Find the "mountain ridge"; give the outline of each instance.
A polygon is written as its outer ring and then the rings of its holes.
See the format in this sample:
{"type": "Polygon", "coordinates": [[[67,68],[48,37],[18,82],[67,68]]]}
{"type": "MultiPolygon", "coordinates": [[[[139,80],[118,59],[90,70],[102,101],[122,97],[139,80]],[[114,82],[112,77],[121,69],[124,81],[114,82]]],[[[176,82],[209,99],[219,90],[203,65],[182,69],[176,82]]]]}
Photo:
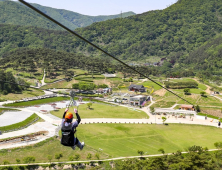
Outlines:
{"type": "MultiPolygon", "coordinates": [[[[48,29],[61,30],[63,29],[50,21],[29,8],[25,6],[21,3],[19,2],[15,2],[7,0],[0,0],[0,23],[12,24],[15,25],[34,26],[48,29]]],[[[84,27],[89,25],[95,22],[99,22],[104,20],[117,18],[122,16],[121,15],[99,16],[90,16],[79,14],[75,12],[70,11],[61,9],[56,9],[49,7],[42,6],[38,4],[31,4],[40,10],[66,26],[73,30],[80,27],[84,27]]],[[[127,12],[122,14],[123,18],[126,17],[136,14],[132,12],[127,12]]]]}

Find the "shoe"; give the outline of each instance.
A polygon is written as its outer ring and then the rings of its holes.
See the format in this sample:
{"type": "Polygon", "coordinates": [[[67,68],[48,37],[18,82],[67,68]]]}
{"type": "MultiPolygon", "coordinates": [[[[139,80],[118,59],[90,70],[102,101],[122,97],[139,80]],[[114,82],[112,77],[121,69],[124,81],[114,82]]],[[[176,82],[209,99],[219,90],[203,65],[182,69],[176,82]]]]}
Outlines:
{"type": "Polygon", "coordinates": [[[85,144],[84,142],[81,143],[82,147],[81,145],[80,150],[82,150],[85,144]]]}
{"type": "Polygon", "coordinates": [[[82,150],[85,144],[84,142],[80,143],[81,142],[78,142],[77,147],[81,149],[79,150],[82,150]]]}
{"type": "Polygon", "coordinates": [[[70,147],[74,150],[75,150],[76,146],[76,145],[70,147]]]}

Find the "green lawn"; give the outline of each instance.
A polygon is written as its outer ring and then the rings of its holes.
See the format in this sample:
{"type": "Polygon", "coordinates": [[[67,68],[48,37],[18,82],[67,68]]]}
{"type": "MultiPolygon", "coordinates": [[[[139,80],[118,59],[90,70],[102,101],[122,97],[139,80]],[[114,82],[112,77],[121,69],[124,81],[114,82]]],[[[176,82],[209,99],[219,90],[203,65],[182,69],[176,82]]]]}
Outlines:
{"type": "Polygon", "coordinates": [[[14,107],[26,107],[30,106],[43,104],[55,102],[67,100],[69,100],[69,98],[67,97],[52,97],[54,98],[49,98],[37,100],[30,101],[24,102],[18,102],[14,103],[6,104],[3,106],[14,107]]]}
{"type": "Polygon", "coordinates": [[[17,109],[5,108],[0,108],[0,113],[4,111],[9,111],[13,110],[14,111],[19,111],[17,109]]]}
{"type": "MultiPolygon", "coordinates": [[[[141,84],[147,88],[149,88],[153,87],[155,91],[163,88],[161,87],[160,86],[156,84],[151,81],[145,81],[147,82],[139,83],[140,84],[141,84]]],[[[157,81],[157,84],[158,82],[161,86],[163,84],[157,81]]]]}
{"type": "Polygon", "coordinates": [[[20,100],[24,98],[27,98],[37,96],[43,95],[45,94],[42,90],[38,89],[31,88],[27,90],[22,92],[22,94],[18,94],[10,93],[6,95],[1,95],[1,99],[6,100],[20,100]]]}
{"type": "MultiPolygon", "coordinates": [[[[201,94],[199,93],[206,90],[192,88],[191,90],[190,88],[190,93],[193,94],[201,94]]],[[[171,91],[182,93],[184,93],[184,89],[171,89],[171,91]]]]}
{"type": "MultiPolygon", "coordinates": [[[[214,97],[211,96],[203,97],[199,94],[186,95],[180,90],[171,90],[181,97],[190,102],[194,104],[194,105],[205,106],[205,107],[209,106],[213,106],[218,107],[222,106],[222,102],[218,99],[214,97]]],[[[181,99],[177,97],[171,93],[170,92],[166,92],[166,93],[163,97],[159,97],[158,100],[166,103],[168,102],[172,102],[172,101],[177,103],[178,104],[189,104],[187,103],[181,99]]]]}
{"type": "MultiPolygon", "coordinates": [[[[145,113],[146,112],[140,111],[141,112],[130,110],[128,108],[119,106],[112,106],[101,104],[94,104],[90,107],[93,109],[87,109],[86,110],[87,106],[86,104],[79,106],[79,113],[82,119],[83,118],[134,118],[136,119],[145,118],[149,116],[145,113]]],[[[58,111],[52,111],[51,113],[56,116],[60,118],[61,118],[63,114],[65,109],[61,109],[58,111]]],[[[73,107],[69,109],[72,113],[73,111],[73,107]]]]}
{"type": "Polygon", "coordinates": [[[210,149],[214,149],[214,143],[222,141],[222,130],[218,128],[205,126],[177,124],[170,124],[167,126],[163,125],[121,124],[81,124],[77,129],[77,134],[80,141],[84,141],[86,143],[86,147],[80,152],[78,148],[74,151],[70,148],[62,146],[59,140],[52,139],[42,144],[41,143],[34,146],[24,148],[5,150],[0,150],[0,163],[2,164],[4,160],[9,160],[10,163],[15,163],[16,157],[22,161],[25,156],[33,156],[36,158],[36,162],[48,162],[47,157],[48,155],[52,155],[52,161],[57,161],[53,156],[57,153],[63,153],[63,157],[59,161],[67,161],[70,155],[81,154],[81,160],[87,160],[87,154],[92,153],[92,159],[96,159],[94,154],[99,153],[101,159],[124,156],[138,156],[137,150],[142,150],[146,154],[159,154],[158,149],[163,148],[167,154],[168,153],[176,152],[178,150],[185,151],[189,147],[195,145],[209,148],[210,149]]]}
{"type": "Polygon", "coordinates": [[[167,108],[171,107],[175,104],[177,103],[175,102],[168,102],[164,101],[161,101],[157,102],[151,106],[155,107],[153,108],[167,108]]]}
{"type": "Polygon", "coordinates": [[[90,146],[96,149],[102,148],[103,152],[107,153],[113,157],[124,156],[128,156],[137,155],[137,150],[142,150],[148,154],[158,154],[158,149],[163,148],[167,154],[179,150],[185,151],[189,146],[197,145],[210,148],[211,149],[215,148],[214,145],[215,142],[221,141],[222,133],[221,129],[218,129],[214,127],[210,127],[194,125],[186,125],[170,124],[169,126],[159,125],[143,125],[105,124],[96,124],[94,125],[85,125],[80,128],[78,132],[79,134],[83,134],[83,138],[86,143],[90,146]]]}

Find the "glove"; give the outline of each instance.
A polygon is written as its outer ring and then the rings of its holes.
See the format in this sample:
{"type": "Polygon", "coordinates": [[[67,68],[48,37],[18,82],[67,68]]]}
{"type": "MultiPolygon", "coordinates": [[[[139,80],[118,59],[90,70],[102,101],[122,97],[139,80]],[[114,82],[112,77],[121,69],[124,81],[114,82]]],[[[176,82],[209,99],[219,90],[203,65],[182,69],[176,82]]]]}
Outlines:
{"type": "Polygon", "coordinates": [[[78,113],[77,109],[74,108],[74,112],[77,113],[78,113]]]}
{"type": "Polygon", "coordinates": [[[67,112],[69,109],[70,108],[66,108],[65,112],[67,112]]]}

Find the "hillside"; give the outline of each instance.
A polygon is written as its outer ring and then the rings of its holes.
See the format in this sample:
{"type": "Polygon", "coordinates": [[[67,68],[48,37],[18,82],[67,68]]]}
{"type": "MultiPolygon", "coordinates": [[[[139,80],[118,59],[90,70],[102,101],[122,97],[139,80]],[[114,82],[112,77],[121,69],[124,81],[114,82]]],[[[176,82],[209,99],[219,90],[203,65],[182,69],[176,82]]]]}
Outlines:
{"type": "Polygon", "coordinates": [[[182,66],[190,65],[190,67],[192,67],[196,70],[203,70],[209,74],[212,73],[215,75],[221,75],[222,73],[222,64],[221,60],[222,54],[222,35],[219,35],[207,42],[196,50],[195,50],[188,55],[185,59],[180,59],[180,62],[182,66]]]}
{"type": "MultiPolygon", "coordinates": [[[[132,16],[128,18],[111,20],[105,22],[95,23],[88,27],[78,30],[82,35],[91,41],[98,44],[114,55],[125,60],[144,61],[144,59],[152,58],[157,56],[162,57],[167,57],[177,61],[177,59],[184,56],[197,48],[222,31],[222,1],[208,0],[181,0],[171,6],[163,10],[156,11],[152,11],[139,15],[132,16]]],[[[90,53],[93,51],[86,47],[81,47],[90,53]]]]}
{"type": "MultiPolygon", "coordinates": [[[[15,2],[7,0],[0,0],[0,24],[11,24],[15,25],[34,26],[49,29],[63,30],[61,28],[55,24],[54,24],[32,10],[17,2],[15,2]]],[[[75,12],[47,7],[36,4],[31,4],[34,6],[39,9],[43,12],[60,22],[71,29],[75,29],[79,27],[84,27],[89,25],[95,22],[98,22],[110,19],[118,18],[121,17],[121,15],[120,14],[116,15],[104,16],[92,16],[82,15],[75,12]]],[[[122,17],[127,17],[133,15],[135,15],[135,13],[131,12],[122,13],[122,17]]]]}
{"type": "MultiPolygon", "coordinates": [[[[199,49],[202,45],[210,43],[217,36],[222,33],[222,1],[208,0],[180,0],[175,4],[163,10],[151,11],[140,15],[136,15],[121,19],[120,18],[96,23],[84,28],[75,29],[79,34],[98,45],[115,56],[126,61],[136,61],[142,63],[148,62],[154,58],[161,58],[166,57],[171,64],[172,65],[165,65],[167,69],[162,71],[165,72],[172,68],[180,71],[180,67],[184,66],[189,69],[189,65],[195,69],[193,59],[198,58],[200,61],[202,56],[192,55],[194,51],[199,49]],[[189,61],[189,55],[192,60],[189,61]]],[[[1,34],[0,41],[0,55],[4,56],[4,54],[16,48],[26,47],[31,48],[48,48],[60,51],[79,53],[89,56],[104,56],[89,45],[66,32],[62,31],[55,31],[32,27],[28,27],[5,25],[0,25],[0,30],[1,34]]],[[[216,60],[221,61],[220,54],[216,60]]],[[[219,71],[216,67],[214,71],[219,71]]]]}
{"type": "MultiPolygon", "coordinates": [[[[81,27],[85,27],[90,25],[95,22],[99,22],[108,20],[110,19],[121,18],[121,14],[113,15],[109,15],[105,16],[101,15],[102,16],[90,16],[84,15],[74,12],[66,10],[60,9],[56,9],[49,7],[42,6],[37,4],[31,4],[34,6],[38,9],[60,22],[66,26],[71,29],[75,29],[81,27]]],[[[124,12],[126,13],[122,13],[122,17],[124,18],[136,14],[133,12],[124,12]]]]}
{"type": "Polygon", "coordinates": [[[0,24],[4,24],[21,25],[27,25],[39,27],[49,29],[61,29],[60,27],[48,20],[43,17],[32,10],[22,5],[17,2],[10,1],[6,0],[1,0],[0,3],[0,24]]]}

